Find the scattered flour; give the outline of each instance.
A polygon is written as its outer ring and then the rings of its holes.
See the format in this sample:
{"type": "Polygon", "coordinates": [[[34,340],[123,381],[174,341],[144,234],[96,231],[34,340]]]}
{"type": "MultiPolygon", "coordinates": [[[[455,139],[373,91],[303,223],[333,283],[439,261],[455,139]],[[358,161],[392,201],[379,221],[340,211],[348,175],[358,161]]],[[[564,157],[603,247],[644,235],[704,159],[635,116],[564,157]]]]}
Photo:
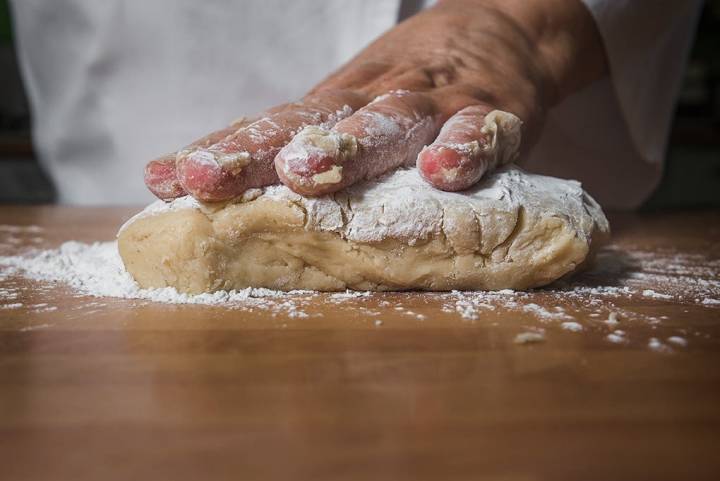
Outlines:
{"type": "Polygon", "coordinates": [[[516,335],[513,342],[516,344],[520,344],[522,345],[526,344],[539,343],[544,342],[546,338],[544,332],[533,332],[529,331],[527,332],[523,332],[516,335]]]}
{"type": "Polygon", "coordinates": [[[645,289],[642,291],[642,295],[646,297],[650,297],[658,299],[672,299],[673,296],[666,294],[659,293],[651,289],[645,289]]]}
{"type": "Polygon", "coordinates": [[[667,342],[678,346],[685,347],[687,346],[688,342],[685,338],[678,336],[672,336],[667,338],[667,342]]]}
{"type": "MultiPolygon", "coordinates": [[[[669,249],[649,252],[625,249],[621,246],[610,245],[601,250],[592,269],[576,277],[570,282],[561,280],[548,287],[526,292],[503,291],[495,292],[454,292],[446,295],[445,312],[458,312],[463,319],[473,322],[483,319],[483,312],[504,309],[532,314],[540,322],[558,324],[561,329],[570,329],[577,324],[586,331],[607,328],[615,329],[621,322],[626,325],[641,323],[655,330],[669,317],[648,315],[644,309],[624,309],[617,306],[616,301],[635,303],[637,297],[661,300],[670,300],[674,303],[689,306],[720,306],[720,261],[701,254],[678,253],[669,249]],[[542,307],[556,303],[565,306],[564,310],[542,307]],[[542,305],[537,302],[538,297],[543,300],[542,305]]],[[[622,344],[629,341],[623,331],[616,330],[606,335],[607,342],[622,344]]],[[[658,340],[662,347],[648,341],[648,347],[659,352],[669,351],[670,347],[658,340]]],[[[671,335],[666,343],[681,346],[685,338],[671,335]]]]}
{"type": "MultiPolygon", "coordinates": [[[[292,295],[314,295],[307,291],[294,291],[289,293],[261,288],[256,288],[191,295],[181,293],[171,287],[156,289],[141,289],[126,271],[118,252],[116,242],[97,242],[92,244],[70,241],[63,244],[57,249],[36,252],[30,255],[0,257],[0,267],[8,274],[20,274],[27,278],[38,281],[64,283],[80,293],[91,296],[146,300],[163,303],[217,305],[221,304],[230,306],[239,303],[252,307],[263,307],[285,313],[291,317],[307,317],[293,301],[292,295]]],[[[13,304],[8,304],[4,308],[12,308],[13,304]]]]}
{"type": "MultiPolygon", "coordinates": [[[[470,322],[482,322],[484,315],[495,321],[498,313],[509,312],[531,317],[539,324],[573,332],[590,331],[612,331],[604,336],[608,343],[623,344],[629,341],[626,332],[616,328],[621,324],[629,327],[640,322],[653,330],[653,337],[646,340],[648,349],[658,352],[671,352],[673,347],[688,346],[687,336],[698,336],[698,333],[674,329],[677,333],[655,330],[668,316],[649,316],[640,310],[622,309],[614,301],[634,301],[638,298],[665,299],[681,304],[713,308],[720,305],[720,260],[709,259],[705,256],[664,252],[627,251],[611,246],[599,253],[596,267],[568,282],[560,281],[546,288],[529,291],[516,291],[427,293],[421,295],[439,300],[444,312],[453,313],[470,322]]],[[[220,305],[231,308],[259,309],[294,318],[309,317],[304,308],[321,294],[305,291],[283,292],[260,288],[253,288],[196,295],[181,294],[172,288],[154,289],[141,289],[125,270],[118,253],[116,241],[90,244],[72,241],[50,250],[33,249],[21,255],[0,256],[0,310],[8,312],[21,307],[36,312],[49,312],[58,308],[38,300],[25,303],[20,288],[10,278],[21,277],[37,281],[47,288],[60,284],[67,285],[79,295],[144,300],[163,303],[182,304],[220,305]]],[[[374,292],[347,291],[323,295],[323,301],[333,304],[353,303],[353,308],[369,318],[376,327],[382,326],[381,309],[391,309],[421,321],[427,317],[404,306],[400,302],[377,298],[374,292]],[[378,309],[355,305],[373,296],[378,309]]],[[[35,226],[25,227],[0,225],[0,233],[5,238],[12,236],[37,236],[41,229],[35,226]]],[[[519,333],[513,341],[521,344],[545,341],[544,329],[519,333]]],[[[17,254],[19,247],[1,244],[0,252],[17,254]]],[[[85,303],[85,308],[92,308],[91,303],[85,303]]],[[[101,303],[96,307],[101,310],[105,305],[101,303]]]]}
{"type": "Polygon", "coordinates": [[[331,294],[329,297],[332,300],[339,300],[354,299],[359,298],[368,297],[372,295],[372,291],[353,291],[347,290],[344,292],[331,294]]]}
{"type": "Polygon", "coordinates": [[[23,304],[21,303],[10,303],[12,304],[8,304],[0,305],[0,309],[15,309],[23,307],[23,304]]]}
{"type": "Polygon", "coordinates": [[[609,342],[617,344],[623,343],[627,342],[627,339],[622,335],[617,334],[615,333],[611,333],[606,336],[606,338],[609,342]]]}
{"type": "Polygon", "coordinates": [[[668,353],[673,351],[670,347],[663,343],[658,339],[653,337],[649,339],[648,344],[648,348],[657,352],[668,353]]]}
{"type": "Polygon", "coordinates": [[[53,327],[49,324],[46,323],[24,327],[19,329],[21,333],[22,332],[25,332],[44,329],[51,327],[53,327]]]}
{"type": "Polygon", "coordinates": [[[562,329],[574,332],[579,332],[583,331],[583,327],[580,323],[572,321],[561,322],[561,327],[562,329]]]}
{"type": "Polygon", "coordinates": [[[0,224],[0,232],[17,233],[39,233],[43,232],[43,228],[39,226],[35,225],[26,225],[28,226],[14,225],[0,224]]]}
{"type": "Polygon", "coordinates": [[[606,321],[604,321],[606,324],[611,325],[616,325],[619,323],[618,318],[617,312],[612,311],[614,312],[610,312],[608,317],[606,321]]]}
{"type": "Polygon", "coordinates": [[[543,319],[557,320],[566,319],[573,319],[573,317],[568,315],[563,312],[562,308],[558,307],[555,308],[555,312],[552,312],[535,303],[526,303],[521,306],[522,310],[536,315],[538,318],[543,319]]]}

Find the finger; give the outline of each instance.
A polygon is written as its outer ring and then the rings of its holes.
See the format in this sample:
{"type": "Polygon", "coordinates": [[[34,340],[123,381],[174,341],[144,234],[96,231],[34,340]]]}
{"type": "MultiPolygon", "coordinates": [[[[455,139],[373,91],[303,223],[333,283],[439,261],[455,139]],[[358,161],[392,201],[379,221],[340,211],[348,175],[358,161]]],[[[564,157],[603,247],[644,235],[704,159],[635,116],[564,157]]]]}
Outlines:
{"type": "Polygon", "coordinates": [[[180,153],[177,158],[177,175],[184,189],[196,198],[203,201],[219,201],[228,200],[238,196],[248,189],[279,183],[274,167],[273,160],[281,148],[287,144],[294,134],[306,126],[320,124],[329,127],[346,117],[366,103],[363,96],[349,92],[323,91],[308,96],[298,102],[276,111],[250,124],[218,142],[206,147],[180,153]]]}
{"type": "Polygon", "coordinates": [[[177,177],[175,160],[177,155],[173,153],[153,160],[146,164],[144,172],[144,181],[148,189],[158,198],[164,200],[171,200],[186,195],[186,192],[180,183],[177,177]]]}
{"type": "Polygon", "coordinates": [[[434,104],[425,94],[402,91],[395,91],[378,98],[351,116],[339,122],[331,129],[320,126],[307,127],[282,149],[275,159],[276,170],[282,182],[299,194],[315,196],[337,191],[362,179],[376,177],[396,167],[414,163],[418,153],[437,133],[438,123],[434,104]]]}
{"type": "Polygon", "coordinates": [[[512,161],[517,157],[520,144],[522,123],[519,118],[512,114],[487,107],[483,105],[474,105],[461,110],[450,118],[443,126],[436,140],[421,151],[417,159],[417,165],[421,176],[436,188],[448,191],[459,191],[474,185],[487,172],[498,166],[512,161]]]}
{"type": "MultiPolygon", "coordinates": [[[[159,198],[165,200],[170,200],[188,194],[182,186],[177,176],[176,165],[177,151],[152,160],[146,164],[144,175],[144,180],[146,185],[151,192],[159,198]]],[[[179,152],[190,151],[209,146],[222,140],[253,121],[252,119],[245,118],[241,118],[236,120],[226,128],[213,132],[192,143],[179,152]]]]}

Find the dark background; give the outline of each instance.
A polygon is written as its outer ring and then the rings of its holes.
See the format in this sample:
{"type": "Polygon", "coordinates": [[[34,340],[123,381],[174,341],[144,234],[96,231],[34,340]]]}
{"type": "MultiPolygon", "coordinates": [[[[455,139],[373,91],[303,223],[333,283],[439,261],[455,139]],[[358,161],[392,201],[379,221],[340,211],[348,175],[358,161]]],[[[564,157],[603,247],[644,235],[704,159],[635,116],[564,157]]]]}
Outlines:
{"type": "MultiPolygon", "coordinates": [[[[672,207],[720,206],[720,0],[708,0],[705,5],[679,100],[671,136],[665,172],[661,185],[643,207],[647,210],[672,207]]],[[[55,193],[51,183],[35,159],[30,135],[31,119],[18,68],[13,44],[11,22],[6,0],[0,0],[0,100],[0,203],[45,203],[54,201],[55,193]]]]}

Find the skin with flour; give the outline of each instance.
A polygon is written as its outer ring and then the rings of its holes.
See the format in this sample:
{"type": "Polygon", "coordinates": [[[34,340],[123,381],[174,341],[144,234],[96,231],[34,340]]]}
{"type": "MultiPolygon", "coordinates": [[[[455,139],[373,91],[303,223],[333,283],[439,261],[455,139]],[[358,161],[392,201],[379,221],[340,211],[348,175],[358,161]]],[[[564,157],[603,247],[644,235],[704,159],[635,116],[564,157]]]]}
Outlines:
{"type": "Polygon", "coordinates": [[[532,145],[542,125],[545,111],[574,91],[602,75],[607,70],[603,45],[591,16],[578,0],[445,0],[393,28],[297,102],[281,105],[261,115],[254,123],[235,125],[207,137],[174,154],[151,162],[146,169],[146,184],[160,198],[171,199],[188,193],[202,201],[230,200],[251,188],[282,183],[307,196],[338,191],[354,183],[417,161],[423,178],[438,189],[451,190],[466,189],[505,159],[502,136],[497,147],[492,146],[494,120],[486,117],[495,110],[511,112],[517,120],[507,130],[519,129],[521,121],[525,149],[532,145]]]}

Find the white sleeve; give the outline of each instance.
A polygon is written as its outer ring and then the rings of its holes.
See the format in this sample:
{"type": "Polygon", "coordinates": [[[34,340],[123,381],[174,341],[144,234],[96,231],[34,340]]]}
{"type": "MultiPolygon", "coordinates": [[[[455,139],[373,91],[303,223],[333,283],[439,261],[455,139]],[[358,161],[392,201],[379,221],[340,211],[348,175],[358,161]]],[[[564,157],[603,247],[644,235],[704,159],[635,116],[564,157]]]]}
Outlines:
{"type": "Polygon", "coordinates": [[[677,97],[682,81],[682,77],[702,4],[702,0],[581,0],[591,12],[598,26],[607,52],[611,79],[619,105],[631,137],[638,152],[647,162],[661,163],[664,157],[667,140],[677,97]]]}

